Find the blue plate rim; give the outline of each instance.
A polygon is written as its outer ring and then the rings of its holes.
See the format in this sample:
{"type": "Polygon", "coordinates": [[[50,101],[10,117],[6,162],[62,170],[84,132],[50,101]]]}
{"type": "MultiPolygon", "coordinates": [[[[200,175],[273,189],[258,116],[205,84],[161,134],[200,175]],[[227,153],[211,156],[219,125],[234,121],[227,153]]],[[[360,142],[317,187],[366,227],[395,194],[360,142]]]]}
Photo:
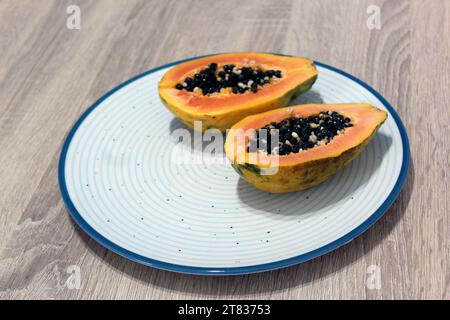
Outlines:
{"type": "Polygon", "coordinates": [[[315,250],[293,257],[273,262],[249,266],[220,268],[216,267],[199,267],[173,264],[153,259],[137,254],[122,247],[107,239],[87,223],[75,207],[68,192],[64,174],[67,152],[74,135],[87,116],[102,102],[120,89],[141,78],[165,68],[170,67],[188,61],[208,56],[204,55],[185,59],[166,64],[142,73],[120,84],[105,94],[87,109],[75,123],[67,135],[61,151],[58,167],[58,181],[62,198],[71,217],[85,233],[106,248],[128,259],[141,264],[168,271],[188,274],[207,275],[234,275],[254,273],[269,271],[294,265],[316,258],[332,251],[346,244],[364,232],[386,213],[400,193],[406,179],[410,162],[410,152],[409,141],[406,129],[396,111],[383,96],[365,82],[346,72],[321,62],[313,61],[316,65],[336,72],[356,82],[369,91],[380,100],[392,116],[399,130],[402,140],[403,160],[399,176],[391,192],[380,207],[367,219],[357,227],[343,236],[315,250]]]}

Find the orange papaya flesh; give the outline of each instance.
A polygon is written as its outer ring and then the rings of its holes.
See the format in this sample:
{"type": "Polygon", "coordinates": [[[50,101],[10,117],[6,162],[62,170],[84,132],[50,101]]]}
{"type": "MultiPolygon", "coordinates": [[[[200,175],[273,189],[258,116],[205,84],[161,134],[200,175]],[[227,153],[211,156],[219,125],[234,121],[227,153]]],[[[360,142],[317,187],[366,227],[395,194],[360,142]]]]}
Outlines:
{"type": "Polygon", "coordinates": [[[293,97],[306,91],[312,86],[317,77],[317,70],[311,60],[303,58],[278,56],[270,54],[250,52],[242,52],[240,53],[231,53],[209,56],[189,61],[178,65],[168,71],[159,82],[158,89],[160,97],[163,103],[171,112],[188,126],[194,128],[194,121],[201,121],[201,129],[215,128],[224,131],[246,116],[285,106],[290,102],[293,97]],[[226,65],[233,65],[237,68],[248,67],[263,70],[280,70],[283,77],[273,79],[267,84],[260,86],[256,92],[247,91],[241,94],[234,94],[231,87],[223,88],[218,92],[204,95],[200,90],[192,92],[175,88],[187,78],[191,77],[213,63],[217,65],[218,71],[226,65]]]}

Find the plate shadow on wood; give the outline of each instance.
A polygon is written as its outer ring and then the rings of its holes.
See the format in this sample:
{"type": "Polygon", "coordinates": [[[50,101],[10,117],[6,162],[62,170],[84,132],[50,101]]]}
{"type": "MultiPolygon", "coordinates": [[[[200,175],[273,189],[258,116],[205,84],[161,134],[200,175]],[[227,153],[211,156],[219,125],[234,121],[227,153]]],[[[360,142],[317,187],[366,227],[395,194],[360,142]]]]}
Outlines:
{"type": "MultiPolygon", "coordinates": [[[[79,236],[86,244],[89,250],[103,260],[106,264],[133,279],[170,291],[183,293],[189,293],[207,296],[226,295],[233,297],[267,293],[303,286],[336,273],[345,266],[353,264],[367,255],[383,241],[392,232],[407,210],[413,189],[415,177],[414,163],[411,159],[408,175],[400,195],[388,211],[372,227],[349,243],[329,253],[303,263],[280,269],[254,274],[218,276],[207,276],[183,274],[151,268],[129,260],[103,247],[85,233],[71,220],[75,230],[79,236]]],[[[366,268],[359,270],[365,280],[366,268]]],[[[372,264],[371,259],[365,266],[372,264]]],[[[362,288],[366,285],[361,283],[362,288]]]]}

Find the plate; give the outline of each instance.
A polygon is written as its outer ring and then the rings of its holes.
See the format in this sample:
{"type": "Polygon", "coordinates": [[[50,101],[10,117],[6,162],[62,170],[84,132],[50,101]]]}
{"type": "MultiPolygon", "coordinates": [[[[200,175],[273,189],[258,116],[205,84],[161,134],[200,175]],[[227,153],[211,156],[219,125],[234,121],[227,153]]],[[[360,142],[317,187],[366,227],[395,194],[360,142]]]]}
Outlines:
{"type": "Polygon", "coordinates": [[[204,152],[213,145],[200,135],[195,135],[173,116],[160,102],[157,90],[157,82],[169,68],[187,59],[159,67],[130,79],[104,95],[85,112],[70,131],[63,146],[59,164],[59,183],[63,199],[73,220],[91,237],[107,248],[133,261],[161,269],[184,273],[214,275],[255,273],[288,266],[312,259],[344,245],[367,229],[386,212],[400,192],[407,173],[410,155],[407,134],[399,117],[392,107],[379,93],[357,78],[331,66],[316,61],[319,77],[312,89],[291,104],[312,103],[366,102],[388,111],[388,118],[360,157],[327,181],[309,190],[294,193],[273,195],[257,190],[242,180],[229,164],[220,150],[204,152]]]}

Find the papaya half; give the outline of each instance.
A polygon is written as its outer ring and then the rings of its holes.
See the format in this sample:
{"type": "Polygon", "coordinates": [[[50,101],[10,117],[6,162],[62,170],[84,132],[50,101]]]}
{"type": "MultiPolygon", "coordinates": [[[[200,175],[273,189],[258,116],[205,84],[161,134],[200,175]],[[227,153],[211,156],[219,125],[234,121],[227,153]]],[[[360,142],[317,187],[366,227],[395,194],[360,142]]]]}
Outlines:
{"type": "Polygon", "coordinates": [[[215,128],[224,131],[246,116],[286,106],[293,97],[308,90],[313,84],[317,77],[317,69],[312,61],[305,58],[281,56],[263,53],[247,52],[214,55],[192,60],[179,64],[171,69],[163,76],[158,85],[158,92],[163,103],[171,112],[188,126],[197,130],[206,130],[210,128],[215,128]],[[194,121],[198,121],[199,125],[194,127],[194,121]]]}
{"type": "Polygon", "coordinates": [[[364,149],[387,117],[387,113],[368,104],[309,104],[282,108],[246,117],[234,125],[228,133],[225,144],[225,151],[233,167],[244,179],[257,188],[272,193],[280,193],[303,190],[323,182],[358,156],[364,149]]]}

